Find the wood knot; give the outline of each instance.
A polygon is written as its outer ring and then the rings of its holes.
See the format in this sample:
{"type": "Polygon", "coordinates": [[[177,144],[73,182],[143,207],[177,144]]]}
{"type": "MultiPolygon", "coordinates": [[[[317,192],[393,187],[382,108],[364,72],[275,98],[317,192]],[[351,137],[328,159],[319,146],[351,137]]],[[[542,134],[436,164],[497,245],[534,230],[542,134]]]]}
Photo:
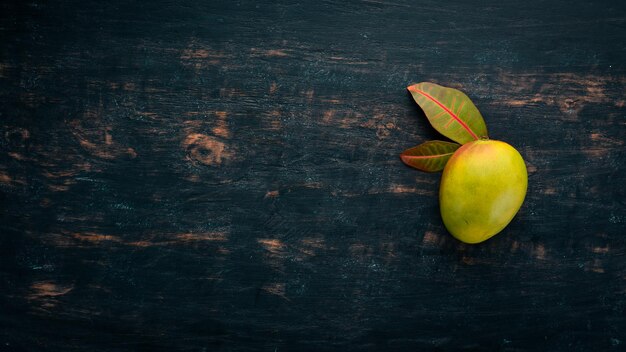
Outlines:
{"type": "Polygon", "coordinates": [[[582,103],[580,99],[573,99],[569,98],[564,100],[559,104],[559,108],[562,112],[566,114],[566,115],[577,116],[579,112],[583,109],[584,106],[583,101],[582,103]]]}
{"type": "Polygon", "coordinates": [[[197,133],[193,133],[188,135],[183,142],[183,146],[186,150],[186,158],[190,161],[210,166],[217,166],[221,164],[223,160],[227,159],[230,156],[226,149],[226,145],[222,142],[213,137],[206,135],[197,133]]]}

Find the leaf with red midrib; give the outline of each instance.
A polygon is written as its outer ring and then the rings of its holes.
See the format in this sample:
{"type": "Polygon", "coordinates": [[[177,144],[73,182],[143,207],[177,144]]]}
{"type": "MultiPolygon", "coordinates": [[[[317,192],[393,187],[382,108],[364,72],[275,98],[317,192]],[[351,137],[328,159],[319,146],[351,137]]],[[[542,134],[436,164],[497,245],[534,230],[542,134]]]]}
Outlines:
{"type": "Polygon", "coordinates": [[[441,86],[433,83],[424,82],[407,87],[416,102],[423,110],[432,126],[440,133],[456,142],[463,144],[479,139],[488,137],[485,123],[481,114],[469,98],[462,92],[458,90],[441,86]]]}
{"type": "Polygon", "coordinates": [[[406,150],[400,155],[403,162],[407,165],[420,170],[430,172],[442,171],[448,160],[461,145],[454,143],[442,141],[429,141],[417,146],[406,150]]]}

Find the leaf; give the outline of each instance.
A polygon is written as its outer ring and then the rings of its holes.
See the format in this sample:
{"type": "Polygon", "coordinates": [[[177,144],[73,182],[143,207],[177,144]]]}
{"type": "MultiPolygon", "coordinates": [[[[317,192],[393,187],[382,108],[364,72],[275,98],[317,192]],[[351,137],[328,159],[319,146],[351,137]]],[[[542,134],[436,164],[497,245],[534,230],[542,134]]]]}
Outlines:
{"type": "Polygon", "coordinates": [[[454,141],[463,144],[482,138],[487,138],[487,129],[482,116],[470,99],[461,91],[451,88],[443,87],[433,83],[424,82],[407,87],[416,102],[423,110],[432,126],[440,133],[454,141]]]}
{"type": "Polygon", "coordinates": [[[404,151],[401,155],[402,161],[407,165],[420,170],[430,172],[442,171],[448,160],[461,145],[454,143],[442,141],[429,141],[422,144],[404,151]]]}

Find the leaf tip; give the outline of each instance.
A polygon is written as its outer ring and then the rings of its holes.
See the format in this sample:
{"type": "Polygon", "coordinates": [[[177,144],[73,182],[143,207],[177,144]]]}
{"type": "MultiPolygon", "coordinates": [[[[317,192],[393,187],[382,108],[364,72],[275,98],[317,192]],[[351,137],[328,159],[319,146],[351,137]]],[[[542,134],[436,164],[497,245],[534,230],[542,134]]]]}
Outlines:
{"type": "Polygon", "coordinates": [[[406,154],[404,153],[406,152],[403,152],[399,155],[402,162],[408,165],[408,159],[406,154]]]}

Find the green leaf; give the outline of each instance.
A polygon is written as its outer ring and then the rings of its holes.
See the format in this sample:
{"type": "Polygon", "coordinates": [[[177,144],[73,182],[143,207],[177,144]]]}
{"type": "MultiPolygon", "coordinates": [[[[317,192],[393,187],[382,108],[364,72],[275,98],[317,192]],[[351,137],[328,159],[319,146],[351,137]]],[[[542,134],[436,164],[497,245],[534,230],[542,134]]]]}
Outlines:
{"type": "Polygon", "coordinates": [[[416,102],[423,110],[432,126],[440,133],[454,141],[463,144],[479,139],[488,137],[485,123],[481,114],[469,98],[461,91],[451,88],[443,87],[433,83],[424,82],[407,87],[416,102]]]}
{"type": "Polygon", "coordinates": [[[422,144],[404,151],[401,155],[402,161],[407,165],[420,170],[430,172],[442,171],[448,160],[461,145],[454,143],[442,141],[429,141],[422,144]]]}

